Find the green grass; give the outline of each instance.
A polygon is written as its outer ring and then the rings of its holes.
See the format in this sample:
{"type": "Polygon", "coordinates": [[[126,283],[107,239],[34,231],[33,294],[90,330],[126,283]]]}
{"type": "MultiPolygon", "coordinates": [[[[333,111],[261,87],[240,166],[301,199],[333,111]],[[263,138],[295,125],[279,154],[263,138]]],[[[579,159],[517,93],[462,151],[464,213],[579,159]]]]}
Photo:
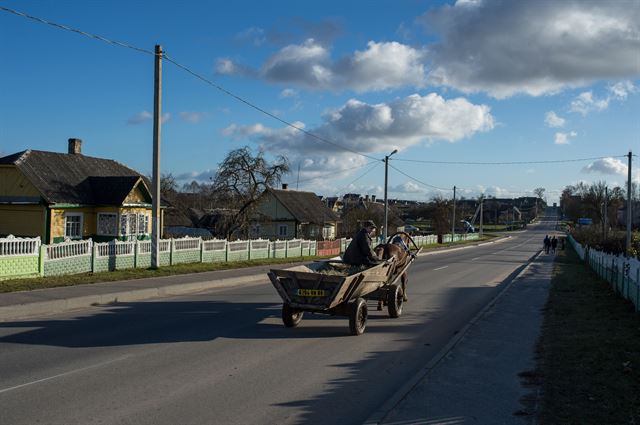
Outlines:
{"type": "Polygon", "coordinates": [[[619,424],[640,424],[640,314],[634,312],[633,305],[615,294],[607,282],[603,281],[580,260],[571,247],[557,256],[539,347],[540,360],[536,375],[542,390],[538,411],[540,424],[582,424],[586,425],[619,424]]]}
{"type": "MultiPolygon", "coordinates": [[[[295,258],[253,260],[249,261],[210,263],[188,263],[154,269],[130,269],[108,272],[75,274],[71,275],[4,280],[0,280],[0,293],[68,286],[93,283],[159,277],[164,276],[243,268],[274,264],[282,264],[314,260],[327,257],[299,257],[295,258]]],[[[477,242],[478,240],[451,243],[427,245],[422,249],[429,250],[437,249],[477,242]]],[[[486,235],[481,240],[486,240],[496,236],[486,235]]]]}
{"type": "Polygon", "coordinates": [[[305,261],[310,261],[323,257],[290,257],[290,258],[243,261],[234,262],[206,263],[188,263],[154,269],[130,269],[96,273],[86,273],[60,276],[17,279],[0,281],[0,293],[66,286],[72,286],[82,284],[89,284],[101,282],[149,278],[182,274],[207,272],[212,271],[245,268],[273,264],[281,264],[305,261]]]}

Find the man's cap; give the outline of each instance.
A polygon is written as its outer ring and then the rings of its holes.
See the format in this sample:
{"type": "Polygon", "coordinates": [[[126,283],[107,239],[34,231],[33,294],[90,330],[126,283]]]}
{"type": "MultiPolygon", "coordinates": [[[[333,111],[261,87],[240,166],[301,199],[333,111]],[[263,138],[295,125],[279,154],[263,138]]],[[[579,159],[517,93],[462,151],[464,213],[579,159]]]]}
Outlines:
{"type": "Polygon", "coordinates": [[[374,222],[370,220],[367,220],[363,222],[363,227],[371,227],[376,228],[376,226],[374,222]]]}

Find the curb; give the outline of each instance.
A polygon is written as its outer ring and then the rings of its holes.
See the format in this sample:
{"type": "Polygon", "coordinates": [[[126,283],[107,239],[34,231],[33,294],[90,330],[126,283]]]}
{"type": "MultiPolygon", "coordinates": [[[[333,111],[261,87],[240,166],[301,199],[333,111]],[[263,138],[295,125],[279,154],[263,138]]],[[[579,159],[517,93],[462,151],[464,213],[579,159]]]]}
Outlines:
{"type": "Polygon", "coordinates": [[[253,275],[198,282],[186,283],[163,286],[125,290],[103,294],[85,295],[60,299],[5,306],[0,307],[0,322],[31,317],[31,316],[55,314],[95,306],[136,301],[152,298],[192,293],[213,288],[222,288],[236,285],[240,283],[255,283],[266,280],[265,274],[253,275]]]}
{"type": "Polygon", "coordinates": [[[507,291],[533,263],[537,257],[541,254],[542,250],[539,250],[522,265],[512,272],[505,280],[508,284],[491,300],[455,335],[448,342],[424,367],[417,372],[411,380],[404,385],[362,424],[365,425],[378,425],[382,423],[386,417],[416,386],[430,374],[430,373],[441,361],[463,338],[488,310],[494,306],[497,302],[507,291]]]}

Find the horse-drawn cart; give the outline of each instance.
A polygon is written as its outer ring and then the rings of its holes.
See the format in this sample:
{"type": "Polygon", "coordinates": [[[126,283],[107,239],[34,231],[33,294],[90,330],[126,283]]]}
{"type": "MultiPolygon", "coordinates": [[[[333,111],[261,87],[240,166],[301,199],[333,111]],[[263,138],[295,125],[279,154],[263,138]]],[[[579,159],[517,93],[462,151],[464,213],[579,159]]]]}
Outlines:
{"type": "Polygon", "coordinates": [[[299,324],[305,312],[344,316],[349,317],[349,327],[352,335],[359,335],[364,332],[368,315],[367,300],[379,300],[379,305],[386,303],[389,316],[395,319],[401,315],[406,289],[404,275],[420,250],[416,247],[408,253],[407,259],[400,264],[397,258],[393,257],[370,268],[364,268],[348,265],[337,259],[319,261],[309,264],[283,269],[271,269],[268,275],[272,283],[283,300],[282,317],[285,326],[294,327],[299,324]]]}

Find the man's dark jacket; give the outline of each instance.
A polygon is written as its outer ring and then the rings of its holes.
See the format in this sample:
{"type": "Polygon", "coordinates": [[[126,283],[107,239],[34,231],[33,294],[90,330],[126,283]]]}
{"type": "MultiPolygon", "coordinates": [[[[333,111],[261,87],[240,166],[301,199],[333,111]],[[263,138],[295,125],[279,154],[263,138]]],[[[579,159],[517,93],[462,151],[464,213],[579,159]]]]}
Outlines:
{"type": "Polygon", "coordinates": [[[343,262],[354,265],[373,265],[378,264],[377,257],[370,247],[372,239],[370,237],[365,228],[363,228],[354,237],[347,248],[343,256],[343,262]]]}

